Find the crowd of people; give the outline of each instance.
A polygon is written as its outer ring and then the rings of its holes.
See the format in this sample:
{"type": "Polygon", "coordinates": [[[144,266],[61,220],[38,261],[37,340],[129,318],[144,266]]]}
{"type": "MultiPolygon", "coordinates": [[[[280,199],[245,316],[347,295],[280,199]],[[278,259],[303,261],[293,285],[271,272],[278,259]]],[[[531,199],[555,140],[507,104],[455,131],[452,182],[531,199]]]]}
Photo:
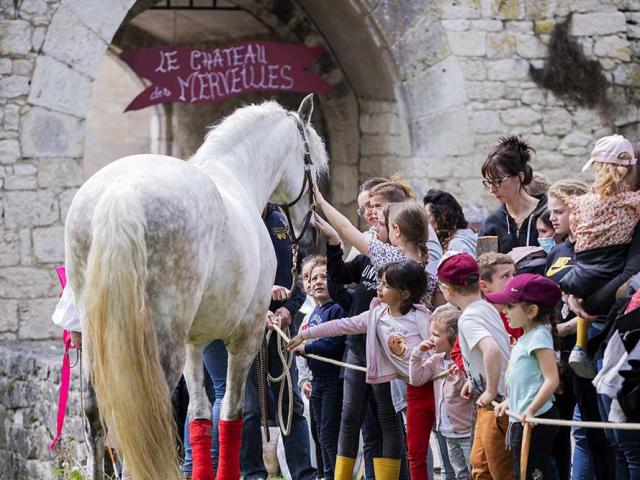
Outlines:
{"type": "MultiPolygon", "coordinates": [[[[363,232],[331,205],[316,188],[316,228],[326,236],[326,254],[301,258],[301,284],[290,290],[291,243],[281,232],[285,221],[276,209],[269,207],[264,214],[280,261],[267,323],[291,328],[289,350],[298,356],[291,368],[294,400],[293,427],[284,444],[288,470],[292,479],[351,479],[355,472],[361,437],[366,478],[423,480],[434,476],[430,444],[438,449],[441,479],[519,479],[524,426],[528,417],[607,422],[638,422],[640,418],[640,350],[637,344],[640,328],[640,184],[634,144],[618,134],[599,139],[583,169],[593,171],[593,185],[566,178],[550,185],[529,166],[535,150],[520,137],[501,138],[481,166],[484,185],[502,204],[478,226],[466,221],[462,206],[451,193],[430,189],[419,203],[413,189],[399,177],[369,179],[359,188],[357,213],[369,227],[363,232]],[[305,357],[310,353],[365,368],[367,373],[305,357]],[[317,471],[310,464],[309,428],[316,448],[317,471]],[[304,419],[302,396],[310,400],[311,422],[304,419]],[[307,315],[297,314],[306,299],[307,315]],[[345,243],[353,246],[352,252],[343,252],[345,243]]],[[[526,479],[640,479],[640,431],[537,425],[532,429],[526,479]]],[[[266,478],[260,440],[255,366],[248,381],[241,464],[244,479],[266,478]]],[[[225,346],[216,341],[205,349],[205,364],[213,382],[214,420],[224,391],[225,346]]],[[[184,476],[191,474],[187,447],[184,476]]],[[[268,352],[275,358],[276,339],[268,352]]],[[[269,368],[283,369],[274,359],[269,368]]]]}

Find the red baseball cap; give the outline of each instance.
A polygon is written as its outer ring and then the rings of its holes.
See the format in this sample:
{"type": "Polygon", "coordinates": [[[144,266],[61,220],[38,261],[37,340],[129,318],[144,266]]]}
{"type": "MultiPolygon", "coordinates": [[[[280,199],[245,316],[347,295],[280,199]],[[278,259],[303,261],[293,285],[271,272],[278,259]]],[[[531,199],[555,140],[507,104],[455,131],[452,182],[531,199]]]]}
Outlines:
{"type": "Polygon", "coordinates": [[[561,289],[555,282],[547,277],[536,274],[525,273],[513,277],[507,284],[504,291],[485,295],[486,300],[495,304],[513,304],[522,301],[545,305],[551,307],[555,306],[561,300],[561,289]]]}
{"type": "Polygon", "coordinates": [[[466,286],[476,284],[479,282],[480,273],[478,264],[473,256],[467,253],[454,252],[450,251],[445,254],[440,261],[437,271],[438,280],[444,283],[456,286],[466,286]]]}

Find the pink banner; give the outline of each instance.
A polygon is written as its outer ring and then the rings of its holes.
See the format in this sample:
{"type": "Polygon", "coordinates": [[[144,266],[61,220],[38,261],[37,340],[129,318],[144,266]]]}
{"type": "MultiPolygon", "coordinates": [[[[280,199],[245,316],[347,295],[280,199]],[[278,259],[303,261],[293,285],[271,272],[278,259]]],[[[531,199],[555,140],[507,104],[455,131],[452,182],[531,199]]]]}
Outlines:
{"type": "Polygon", "coordinates": [[[152,83],[128,105],[125,111],[141,109],[151,105],[170,102],[203,102],[214,103],[239,94],[256,91],[278,91],[312,93],[329,93],[334,88],[320,77],[307,69],[326,49],[322,46],[310,48],[302,45],[282,44],[260,41],[238,43],[224,47],[209,49],[195,49],[183,47],[160,46],[122,53],[121,58],[141,77],[148,79],[152,83]]]}

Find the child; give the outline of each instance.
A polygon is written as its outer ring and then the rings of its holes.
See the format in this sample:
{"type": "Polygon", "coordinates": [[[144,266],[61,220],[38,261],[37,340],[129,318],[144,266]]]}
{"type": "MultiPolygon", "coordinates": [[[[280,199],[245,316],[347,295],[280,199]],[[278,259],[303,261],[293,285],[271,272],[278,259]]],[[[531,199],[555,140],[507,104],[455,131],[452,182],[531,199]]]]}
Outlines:
{"type": "MultiPolygon", "coordinates": [[[[519,479],[521,446],[524,422],[527,417],[559,419],[559,414],[554,404],[553,394],[560,384],[552,333],[546,324],[551,322],[551,327],[555,330],[554,309],[561,297],[561,292],[556,283],[544,276],[532,274],[523,274],[515,277],[508,283],[503,292],[486,295],[487,300],[493,303],[504,305],[511,326],[523,328],[524,334],[517,342],[512,351],[506,378],[509,397],[494,409],[497,417],[502,419],[507,408],[512,412],[520,416],[520,423],[510,418],[511,437],[510,444],[513,454],[515,478],[519,479]]],[[[538,425],[532,430],[531,443],[534,447],[530,449],[526,478],[549,478],[549,462],[555,439],[559,431],[559,426],[538,425]]]]}
{"type": "Polygon", "coordinates": [[[598,140],[591,154],[591,159],[583,166],[583,171],[593,166],[595,171],[595,181],[592,187],[592,192],[568,200],[570,211],[570,228],[575,240],[575,265],[559,282],[563,291],[584,299],[619,273],[624,268],[627,247],[640,217],[640,191],[628,191],[627,181],[632,167],[637,161],[635,157],[632,144],[620,135],[612,135],[598,140]]]}
{"type": "Polygon", "coordinates": [[[449,354],[457,337],[458,329],[457,323],[461,312],[451,305],[443,305],[433,312],[431,324],[431,339],[422,342],[413,352],[410,361],[410,384],[421,385],[429,381],[436,375],[447,370],[452,371],[449,376],[434,380],[434,388],[436,404],[436,430],[446,441],[448,457],[453,469],[456,479],[469,479],[471,470],[470,461],[472,418],[472,401],[461,396],[461,391],[466,379],[459,369],[449,369],[454,364],[449,354]]]}
{"type": "MultiPolygon", "coordinates": [[[[389,382],[394,379],[408,380],[410,354],[420,342],[430,337],[429,321],[431,316],[430,312],[419,302],[426,292],[427,284],[423,266],[415,261],[407,261],[387,264],[380,269],[381,280],[378,289],[378,298],[373,300],[370,309],[357,316],[328,322],[302,331],[290,341],[288,348],[300,351],[302,342],[307,339],[350,334],[366,333],[366,347],[367,383],[372,384],[372,391],[378,407],[378,416],[382,430],[382,446],[383,458],[374,458],[375,479],[385,480],[398,479],[402,446],[395,441],[401,428],[400,420],[393,409],[390,399],[391,394],[389,382]],[[390,406],[392,412],[380,411],[380,406],[390,406]]],[[[412,400],[409,396],[408,417],[409,427],[414,420],[415,412],[411,407],[412,400]]]]}
{"type": "Polygon", "coordinates": [[[538,232],[538,243],[544,250],[547,255],[556,244],[558,239],[554,228],[550,218],[550,212],[547,208],[536,220],[536,228],[538,232]]]}
{"type": "MultiPolygon", "coordinates": [[[[516,268],[513,260],[509,255],[493,252],[489,252],[481,255],[477,260],[480,274],[480,280],[479,284],[481,293],[483,296],[487,294],[502,291],[508,282],[515,276],[516,268]]],[[[516,339],[522,335],[522,329],[518,328],[511,328],[506,317],[499,307],[498,309],[499,314],[509,338],[510,345],[514,344],[516,339]]],[[[451,354],[452,358],[460,369],[464,372],[464,365],[460,351],[459,342],[457,339],[451,354]]]]}
{"type": "MultiPolygon", "coordinates": [[[[340,367],[334,365],[309,358],[307,362],[312,374],[310,400],[319,440],[322,450],[325,479],[332,480],[334,475],[342,405],[343,382],[341,376],[340,367]]],[[[326,257],[320,257],[314,261],[308,282],[309,292],[317,304],[308,321],[307,328],[311,328],[337,318],[342,318],[346,316],[346,312],[330,298],[327,287],[326,264],[326,257]]],[[[298,350],[300,353],[313,354],[342,361],[345,345],[345,336],[321,338],[307,344],[298,350]]]]}
{"type": "Polygon", "coordinates": [[[513,476],[513,463],[510,455],[505,446],[505,437],[508,424],[507,419],[495,418],[491,402],[495,400],[502,401],[505,392],[504,385],[504,377],[510,353],[510,347],[508,337],[498,311],[490,304],[482,298],[480,288],[480,269],[475,259],[468,253],[447,253],[443,258],[437,270],[441,288],[447,301],[463,311],[458,321],[460,349],[469,380],[460,393],[467,398],[476,397],[476,422],[471,457],[473,479],[483,479],[510,480],[513,476]]]}

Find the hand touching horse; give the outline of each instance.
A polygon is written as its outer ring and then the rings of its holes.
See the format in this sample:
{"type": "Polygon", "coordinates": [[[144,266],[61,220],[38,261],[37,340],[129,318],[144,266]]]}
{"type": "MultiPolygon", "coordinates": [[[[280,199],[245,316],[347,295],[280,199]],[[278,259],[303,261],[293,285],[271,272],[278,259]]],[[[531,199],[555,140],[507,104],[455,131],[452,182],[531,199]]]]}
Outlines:
{"type": "MultiPolygon", "coordinates": [[[[261,343],[276,267],[275,253],[260,214],[270,197],[285,202],[301,197],[291,208],[292,223],[299,229],[312,198],[299,193],[310,187],[309,180],[327,169],[327,155],[322,141],[310,124],[313,105],[311,95],[303,100],[297,113],[287,111],[274,101],[245,107],[234,112],[208,133],[203,144],[188,162],[162,155],[137,155],[120,159],[98,172],[83,185],[73,200],[66,222],[66,263],[69,281],[77,299],[85,340],[83,353],[102,418],[118,446],[133,480],[179,479],[170,395],[183,370],[190,395],[189,416],[193,419],[211,419],[211,409],[203,388],[202,349],[214,339],[223,339],[228,351],[227,391],[222,404],[220,427],[221,443],[219,477],[239,478],[239,450],[245,379],[261,343]],[[304,174],[308,163],[311,176],[304,174]]],[[[97,478],[102,474],[100,457],[94,457],[91,475],[97,478]]]]}

